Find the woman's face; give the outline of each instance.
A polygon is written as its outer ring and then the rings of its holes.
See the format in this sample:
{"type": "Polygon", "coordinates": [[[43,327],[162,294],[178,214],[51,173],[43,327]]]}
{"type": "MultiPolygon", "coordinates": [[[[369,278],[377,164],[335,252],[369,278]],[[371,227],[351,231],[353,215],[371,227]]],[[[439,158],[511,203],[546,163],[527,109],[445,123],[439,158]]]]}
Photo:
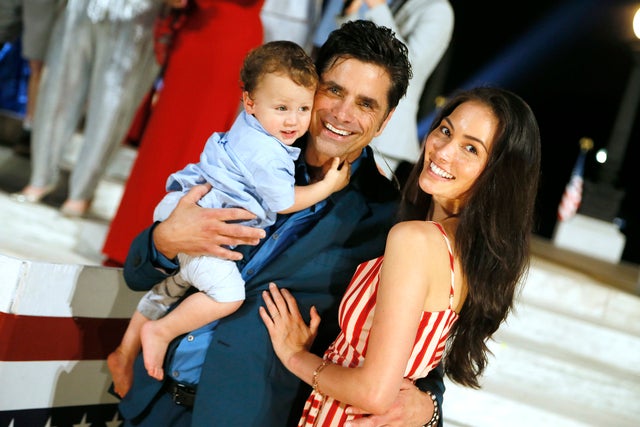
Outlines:
{"type": "Polygon", "coordinates": [[[491,109],[486,105],[478,101],[467,101],[457,107],[427,136],[424,146],[425,153],[423,170],[419,178],[419,184],[421,189],[432,196],[435,201],[451,212],[456,212],[458,208],[464,205],[464,196],[485,168],[498,126],[498,120],[491,109]]]}

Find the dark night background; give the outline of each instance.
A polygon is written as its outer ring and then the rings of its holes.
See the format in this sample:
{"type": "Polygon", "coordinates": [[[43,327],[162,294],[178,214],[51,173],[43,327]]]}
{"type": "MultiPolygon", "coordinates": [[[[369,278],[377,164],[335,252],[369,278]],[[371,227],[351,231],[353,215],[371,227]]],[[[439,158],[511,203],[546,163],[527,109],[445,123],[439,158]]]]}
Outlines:
{"type": "MultiPolygon", "coordinates": [[[[455,29],[449,50],[427,87],[435,87],[444,96],[459,88],[481,83],[490,83],[513,90],[528,102],[538,118],[543,146],[541,183],[539,195],[537,235],[551,239],[556,223],[557,208],[579,152],[579,139],[586,136],[594,140],[594,149],[587,154],[584,179],[597,181],[600,166],[595,160],[595,152],[608,144],[634,62],[630,43],[635,39],[632,29],[633,14],[640,5],[640,1],[598,0],[474,1],[450,0],[455,12],[455,29]]],[[[639,128],[633,125],[618,183],[625,193],[618,216],[626,222],[621,230],[626,236],[626,246],[622,256],[622,261],[640,263],[640,212],[635,205],[639,195],[633,168],[638,155],[639,128]]]]}

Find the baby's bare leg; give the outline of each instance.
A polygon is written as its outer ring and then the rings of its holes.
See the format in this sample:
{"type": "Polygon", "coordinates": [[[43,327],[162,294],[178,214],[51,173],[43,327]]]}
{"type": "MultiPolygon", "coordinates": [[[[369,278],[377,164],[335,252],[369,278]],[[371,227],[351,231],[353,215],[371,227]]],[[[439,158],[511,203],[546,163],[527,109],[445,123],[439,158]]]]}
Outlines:
{"type": "Polygon", "coordinates": [[[120,344],[107,358],[107,366],[110,371],[114,385],[114,390],[120,397],[124,397],[131,387],[133,380],[133,367],[135,359],[141,349],[140,332],[143,325],[149,321],[149,320],[139,312],[135,311],[131,319],[120,344]]]}
{"type": "Polygon", "coordinates": [[[238,309],[243,301],[225,302],[218,302],[202,292],[198,292],[188,297],[173,310],[164,317],[158,320],[146,322],[142,327],[140,336],[142,344],[144,364],[150,376],[158,380],[162,380],[164,375],[163,363],[167,348],[170,342],[179,335],[195,330],[213,321],[229,315],[238,309]]]}

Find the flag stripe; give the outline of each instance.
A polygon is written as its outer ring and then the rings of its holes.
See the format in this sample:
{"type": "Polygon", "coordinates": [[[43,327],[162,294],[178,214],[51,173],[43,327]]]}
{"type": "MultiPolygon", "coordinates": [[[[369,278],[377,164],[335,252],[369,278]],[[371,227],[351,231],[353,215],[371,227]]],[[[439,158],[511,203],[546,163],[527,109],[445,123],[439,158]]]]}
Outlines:
{"type": "Polygon", "coordinates": [[[559,206],[558,209],[558,217],[560,221],[564,221],[574,216],[577,212],[581,202],[583,185],[583,180],[581,176],[573,175],[566,187],[559,206]]]}
{"type": "Polygon", "coordinates": [[[106,359],[107,355],[114,350],[119,343],[128,323],[128,319],[89,318],[83,317],[54,317],[17,315],[0,312],[0,329],[3,335],[0,347],[0,361],[35,361],[58,360],[95,360],[106,359]]]}

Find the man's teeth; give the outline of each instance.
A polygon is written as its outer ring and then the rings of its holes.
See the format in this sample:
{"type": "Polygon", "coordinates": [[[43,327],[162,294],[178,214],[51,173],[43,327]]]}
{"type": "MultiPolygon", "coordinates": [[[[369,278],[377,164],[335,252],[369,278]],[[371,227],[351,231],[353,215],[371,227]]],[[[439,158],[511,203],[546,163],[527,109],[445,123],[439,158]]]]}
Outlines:
{"type": "Polygon", "coordinates": [[[333,132],[338,134],[342,136],[347,136],[351,134],[352,133],[344,130],[342,130],[338,129],[332,126],[331,124],[327,123],[325,125],[327,129],[331,130],[333,132]]]}
{"type": "Polygon", "coordinates": [[[430,169],[437,175],[447,179],[451,179],[455,177],[442,169],[440,168],[432,162],[430,162],[430,169]]]}

